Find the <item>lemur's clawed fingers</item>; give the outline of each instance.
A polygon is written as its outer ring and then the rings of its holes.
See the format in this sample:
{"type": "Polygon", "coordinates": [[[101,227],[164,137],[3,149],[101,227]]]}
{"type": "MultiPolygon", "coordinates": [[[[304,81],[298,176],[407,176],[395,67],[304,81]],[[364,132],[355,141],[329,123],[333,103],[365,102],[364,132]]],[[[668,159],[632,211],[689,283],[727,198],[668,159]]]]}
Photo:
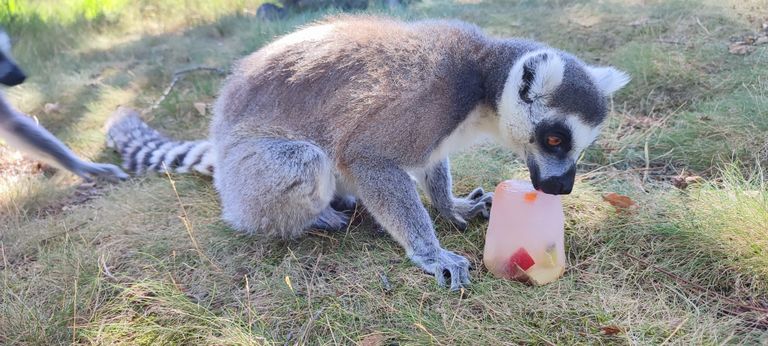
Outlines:
{"type": "Polygon", "coordinates": [[[484,192],[483,188],[478,188],[473,191],[465,198],[458,198],[454,199],[454,214],[453,221],[459,229],[466,228],[467,221],[479,215],[486,219],[490,217],[490,210],[493,198],[493,192],[484,192]]]}
{"type": "Polygon", "coordinates": [[[428,273],[434,275],[439,286],[444,287],[450,282],[449,286],[452,291],[456,291],[468,287],[470,283],[469,274],[469,261],[464,257],[443,249],[438,250],[424,255],[412,255],[411,260],[418,265],[428,273]]]}
{"type": "Polygon", "coordinates": [[[87,163],[82,170],[85,174],[80,174],[84,179],[88,180],[92,177],[102,177],[106,178],[110,180],[118,180],[123,181],[128,179],[129,177],[126,173],[116,166],[111,164],[91,163],[87,163]]]}
{"type": "Polygon", "coordinates": [[[467,230],[468,226],[468,222],[461,217],[459,216],[454,216],[451,218],[451,222],[458,230],[463,232],[467,230]]]}
{"type": "Polygon", "coordinates": [[[467,199],[474,200],[476,200],[484,195],[485,195],[485,193],[482,187],[478,187],[470,193],[467,197],[467,199]]]}
{"type": "Polygon", "coordinates": [[[480,205],[484,205],[485,207],[481,209],[479,214],[484,218],[487,219],[490,217],[490,211],[492,204],[494,193],[492,192],[488,192],[478,199],[478,204],[480,205]]]}

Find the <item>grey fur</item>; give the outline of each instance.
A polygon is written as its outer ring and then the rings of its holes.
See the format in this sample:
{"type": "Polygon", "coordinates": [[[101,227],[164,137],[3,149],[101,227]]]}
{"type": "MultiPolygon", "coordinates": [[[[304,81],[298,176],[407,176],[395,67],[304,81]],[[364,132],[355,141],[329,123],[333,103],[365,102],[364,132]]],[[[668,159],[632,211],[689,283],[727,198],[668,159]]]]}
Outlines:
{"type": "MultiPolygon", "coordinates": [[[[441,214],[462,229],[473,216],[487,215],[493,195],[477,188],[466,198],[453,197],[447,156],[451,150],[488,132],[524,157],[564,167],[573,163],[572,156],[592,138],[578,138],[565,155],[542,152],[535,130],[543,120],[559,124],[570,133],[573,119],[594,116],[579,104],[606,97],[625,83],[619,71],[600,69],[599,88],[584,63],[560,64],[570,56],[534,41],[490,39],[476,27],[459,21],[422,21],[409,23],[369,16],[342,16],[323,21],[273,42],[239,62],[223,86],[214,108],[210,139],[213,150],[208,154],[215,159],[213,180],[222,202],[223,218],[238,231],[293,238],[314,227],[339,229],[348,219],[340,212],[359,200],[402,247],[413,262],[455,290],[469,284],[469,263],[464,257],[441,248],[431,220],[418,195],[414,177],[441,214]],[[564,96],[583,83],[586,98],[564,96]],[[511,75],[523,63],[528,74],[511,75]],[[583,69],[584,73],[565,73],[564,69],[583,69]],[[533,61],[522,59],[541,50],[533,61]]],[[[115,134],[152,132],[133,120],[132,125],[109,131],[115,134]]],[[[536,172],[556,172],[565,171],[546,166],[536,172]]],[[[585,129],[573,128],[574,136],[592,136],[580,134],[585,129]]]]}
{"type": "Polygon", "coordinates": [[[583,68],[579,68],[581,63],[570,55],[562,54],[566,63],[564,81],[555,92],[551,104],[552,107],[559,108],[562,112],[574,114],[578,115],[586,123],[593,126],[597,126],[603,122],[607,114],[606,99],[598,91],[594,83],[584,83],[590,79],[587,73],[583,68]]]}
{"type": "MultiPolygon", "coordinates": [[[[87,180],[93,177],[101,176],[113,179],[124,179],[128,177],[124,172],[114,165],[88,162],[80,158],[69,149],[52,134],[29,117],[13,108],[0,93],[0,137],[13,146],[49,163],[59,168],[66,169],[87,180]]],[[[10,57],[5,48],[0,54],[0,66],[7,66],[0,69],[0,83],[8,85],[15,85],[23,82],[26,77],[10,57]]],[[[0,35],[6,35],[3,31],[0,35]]],[[[3,38],[7,41],[7,37],[3,38]]]]}
{"type": "Polygon", "coordinates": [[[55,166],[69,171],[87,180],[93,177],[101,176],[109,178],[124,179],[128,177],[124,172],[114,165],[88,162],[80,158],[70,150],[59,140],[44,128],[35,122],[31,118],[12,108],[1,94],[0,96],[0,137],[13,146],[55,166]]]}

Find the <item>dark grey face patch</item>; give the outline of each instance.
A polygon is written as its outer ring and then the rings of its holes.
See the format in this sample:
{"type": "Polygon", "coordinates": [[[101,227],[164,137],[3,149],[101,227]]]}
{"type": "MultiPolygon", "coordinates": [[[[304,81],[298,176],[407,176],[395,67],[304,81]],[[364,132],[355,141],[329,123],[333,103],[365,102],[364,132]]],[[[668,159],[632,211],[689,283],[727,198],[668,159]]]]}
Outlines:
{"type": "Polygon", "coordinates": [[[572,133],[568,126],[560,122],[553,122],[545,121],[536,125],[534,138],[535,137],[535,144],[540,148],[542,153],[545,153],[559,160],[564,160],[568,158],[569,154],[573,147],[573,142],[572,133]],[[549,137],[556,137],[560,141],[558,145],[550,145],[548,142],[549,137]]]}
{"type": "Polygon", "coordinates": [[[554,107],[567,114],[574,114],[580,117],[583,122],[591,126],[596,126],[603,122],[607,114],[607,105],[606,98],[597,88],[591,78],[580,64],[575,61],[573,57],[564,56],[562,60],[566,63],[562,83],[553,93],[550,106],[554,107]]]}

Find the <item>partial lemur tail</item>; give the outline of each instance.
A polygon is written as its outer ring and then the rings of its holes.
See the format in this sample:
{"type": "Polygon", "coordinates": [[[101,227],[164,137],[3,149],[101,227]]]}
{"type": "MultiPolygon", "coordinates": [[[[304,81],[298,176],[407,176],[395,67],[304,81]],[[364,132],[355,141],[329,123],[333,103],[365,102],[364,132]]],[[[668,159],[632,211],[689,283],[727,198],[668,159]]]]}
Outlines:
{"type": "Polygon", "coordinates": [[[132,172],[139,174],[151,171],[162,172],[169,171],[179,173],[197,172],[206,175],[213,175],[215,155],[210,142],[206,140],[188,141],[175,141],[161,134],[141,120],[138,112],[129,108],[119,107],[108,121],[107,145],[117,151],[123,159],[123,168],[132,172]]]}

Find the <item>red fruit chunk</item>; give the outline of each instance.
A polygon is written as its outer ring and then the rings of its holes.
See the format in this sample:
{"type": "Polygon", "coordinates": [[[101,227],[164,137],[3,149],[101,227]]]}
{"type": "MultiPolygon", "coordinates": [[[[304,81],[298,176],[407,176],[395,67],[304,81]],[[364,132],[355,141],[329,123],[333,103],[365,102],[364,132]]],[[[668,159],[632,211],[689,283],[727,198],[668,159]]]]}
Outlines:
{"type": "Polygon", "coordinates": [[[519,266],[523,270],[527,270],[535,264],[534,260],[525,249],[521,247],[510,257],[509,262],[509,267],[513,269],[515,265],[519,266]]]}

